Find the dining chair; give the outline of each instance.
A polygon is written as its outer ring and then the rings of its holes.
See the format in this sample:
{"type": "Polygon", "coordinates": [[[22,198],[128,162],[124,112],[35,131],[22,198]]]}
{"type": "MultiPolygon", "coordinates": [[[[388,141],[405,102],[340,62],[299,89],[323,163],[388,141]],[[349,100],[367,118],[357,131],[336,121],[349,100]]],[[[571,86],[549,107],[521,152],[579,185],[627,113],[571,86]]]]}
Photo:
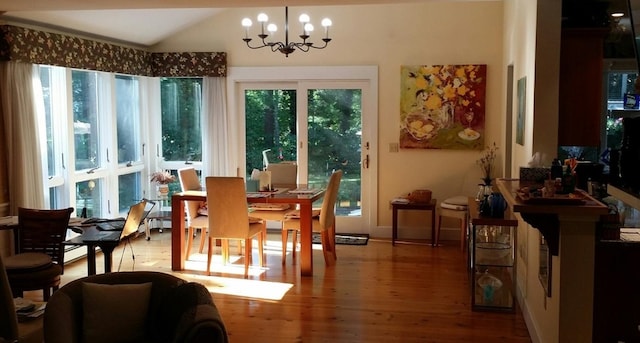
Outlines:
{"type": "Polygon", "coordinates": [[[266,170],[271,172],[271,183],[273,187],[295,187],[297,183],[297,163],[284,162],[282,163],[272,163],[267,166],[266,170]]]}
{"type": "MultiPolygon", "coordinates": [[[[321,209],[315,209],[311,212],[313,217],[312,224],[312,228],[313,232],[320,233],[323,252],[326,265],[334,264],[337,258],[335,248],[335,206],[337,199],[341,179],[343,174],[342,170],[337,170],[330,176],[325,195],[323,198],[321,209]]],[[[283,249],[283,264],[286,259],[286,243],[288,240],[288,232],[292,230],[293,236],[293,251],[292,255],[295,260],[298,230],[300,230],[300,212],[297,210],[287,214],[283,225],[282,235],[283,249]]]]}
{"type": "Polygon", "coordinates": [[[43,301],[49,300],[50,290],[56,291],[59,287],[61,276],[64,272],[64,247],[62,243],[65,240],[70,216],[74,209],[70,208],[55,210],[50,210],[23,208],[18,208],[18,226],[16,230],[16,254],[6,257],[4,261],[9,281],[14,297],[22,297],[24,291],[43,289],[43,301]]]}
{"type": "MultiPolygon", "coordinates": [[[[185,211],[187,222],[187,243],[185,256],[185,260],[188,260],[193,246],[194,230],[199,229],[200,231],[200,240],[198,253],[202,253],[204,246],[205,239],[208,222],[207,212],[205,212],[206,204],[200,201],[186,201],[185,206],[185,211]]],[[[178,175],[182,191],[202,190],[202,186],[196,171],[193,167],[187,167],[178,170],[178,175]]]]}
{"type": "Polygon", "coordinates": [[[249,216],[247,209],[247,202],[244,179],[240,177],[206,177],[207,204],[209,212],[208,221],[208,231],[207,274],[210,275],[210,267],[215,239],[221,239],[221,252],[224,265],[229,262],[229,240],[243,240],[245,245],[244,262],[244,277],[248,278],[248,270],[252,255],[252,239],[257,237],[259,254],[259,266],[264,266],[263,250],[266,227],[265,220],[249,216]]]}
{"type": "MultiPolygon", "coordinates": [[[[267,165],[266,170],[271,173],[271,183],[272,187],[288,187],[295,188],[297,184],[297,164],[294,162],[283,162],[279,163],[272,163],[267,165]]],[[[249,208],[252,216],[260,218],[264,220],[280,222],[281,228],[285,218],[286,214],[293,210],[289,204],[250,203],[249,208]]],[[[265,228],[264,237],[265,243],[267,233],[265,228]]]]}

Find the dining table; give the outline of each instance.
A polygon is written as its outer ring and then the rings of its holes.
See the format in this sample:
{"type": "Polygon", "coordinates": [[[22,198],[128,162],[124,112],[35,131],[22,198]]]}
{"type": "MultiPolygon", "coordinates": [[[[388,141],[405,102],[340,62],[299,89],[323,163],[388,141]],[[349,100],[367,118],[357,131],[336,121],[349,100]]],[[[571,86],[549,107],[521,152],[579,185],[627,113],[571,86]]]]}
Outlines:
{"type": "MultiPolygon", "coordinates": [[[[323,197],[326,189],[316,188],[308,188],[304,185],[298,185],[294,187],[277,188],[273,191],[265,192],[247,192],[247,203],[265,203],[298,205],[300,213],[300,272],[302,276],[313,276],[312,221],[312,213],[313,203],[323,197]]],[[[184,201],[206,201],[206,191],[185,191],[172,194],[171,203],[172,214],[171,227],[171,267],[173,271],[185,271],[185,214],[184,201]]]]}

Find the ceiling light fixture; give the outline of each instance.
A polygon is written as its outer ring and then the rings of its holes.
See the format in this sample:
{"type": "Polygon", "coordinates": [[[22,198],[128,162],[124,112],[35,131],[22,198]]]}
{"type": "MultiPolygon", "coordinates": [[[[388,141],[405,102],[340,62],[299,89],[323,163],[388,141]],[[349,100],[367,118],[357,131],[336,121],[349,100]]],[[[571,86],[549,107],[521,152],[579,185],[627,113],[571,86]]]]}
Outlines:
{"type": "Polygon", "coordinates": [[[250,49],[258,49],[266,47],[270,47],[273,52],[278,51],[286,55],[286,57],[297,49],[304,52],[308,52],[311,48],[318,49],[324,49],[332,39],[329,36],[329,28],[333,22],[328,18],[324,18],[321,23],[325,30],[325,37],[321,39],[325,44],[318,46],[309,41],[310,35],[314,28],[310,21],[308,14],[301,14],[299,20],[302,25],[302,34],[298,36],[302,39],[302,42],[289,42],[288,7],[285,7],[285,42],[267,42],[266,40],[270,34],[274,34],[277,30],[277,26],[272,23],[267,24],[268,18],[267,14],[261,13],[258,15],[257,20],[261,25],[261,33],[257,35],[262,42],[262,45],[253,46],[249,45],[253,38],[249,38],[249,29],[252,25],[251,19],[245,17],[242,21],[242,25],[245,29],[245,38],[242,39],[250,49]],[[265,24],[267,32],[269,33],[265,33],[265,24]]]}

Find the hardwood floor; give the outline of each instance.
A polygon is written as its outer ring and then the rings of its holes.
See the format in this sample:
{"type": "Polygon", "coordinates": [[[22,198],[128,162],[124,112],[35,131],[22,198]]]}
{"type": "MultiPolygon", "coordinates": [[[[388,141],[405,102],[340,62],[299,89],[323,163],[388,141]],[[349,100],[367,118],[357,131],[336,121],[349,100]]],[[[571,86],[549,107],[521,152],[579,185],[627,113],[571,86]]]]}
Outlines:
{"type": "MultiPolygon", "coordinates": [[[[335,266],[325,267],[321,250],[314,250],[314,277],[301,277],[289,255],[285,266],[281,266],[280,233],[269,235],[266,264],[264,269],[252,266],[249,280],[242,279],[243,267],[240,259],[232,266],[221,269],[219,260],[212,263],[212,271],[222,271],[209,277],[197,272],[173,273],[170,268],[170,229],[160,233],[154,230],[150,242],[138,237],[131,245],[135,256],[135,264],[128,245],[123,256],[122,244],[114,253],[114,271],[123,257],[121,271],[142,270],[162,271],[205,284],[210,290],[227,328],[231,342],[531,342],[519,308],[515,313],[471,312],[468,276],[464,257],[456,241],[445,241],[441,247],[433,248],[427,245],[401,244],[392,247],[389,241],[372,240],[365,246],[337,245],[338,262],[335,266]]],[[[86,263],[84,259],[65,266],[64,283],[86,275],[86,263]]],[[[205,254],[194,254],[188,263],[188,267],[204,269],[205,254]]],[[[98,254],[98,272],[103,272],[102,255],[98,254]]],[[[238,253],[232,248],[232,255],[238,253]]]]}

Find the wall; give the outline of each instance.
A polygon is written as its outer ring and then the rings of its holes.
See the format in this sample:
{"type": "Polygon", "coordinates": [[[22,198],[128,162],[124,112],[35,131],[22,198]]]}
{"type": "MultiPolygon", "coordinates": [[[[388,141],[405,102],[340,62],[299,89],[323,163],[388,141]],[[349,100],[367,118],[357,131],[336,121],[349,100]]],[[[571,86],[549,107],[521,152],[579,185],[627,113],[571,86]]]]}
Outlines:
{"type": "MultiPolygon", "coordinates": [[[[503,1],[482,1],[478,2],[435,2],[412,4],[309,7],[307,13],[317,22],[325,16],[330,17],[334,24],[331,33],[333,39],[328,48],[307,53],[296,52],[288,57],[266,50],[249,50],[241,39],[245,33],[239,22],[246,16],[253,18],[263,10],[276,22],[284,23],[284,8],[257,9],[253,8],[227,9],[213,18],[181,32],[153,47],[154,51],[227,51],[229,66],[256,66],[377,65],[379,72],[378,154],[376,162],[378,169],[378,190],[376,227],[371,229],[371,236],[390,237],[391,215],[388,200],[416,189],[431,189],[435,197],[441,200],[454,195],[465,194],[474,195],[481,176],[475,161],[480,156],[480,151],[422,150],[402,150],[396,153],[389,152],[389,144],[398,142],[399,128],[400,66],[426,64],[488,64],[486,143],[499,142],[504,130],[503,88],[505,67],[502,55],[503,1]]],[[[423,226],[418,213],[403,214],[401,226],[423,226]]],[[[297,35],[297,14],[302,8],[289,8],[291,30],[297,35]]],[[[410,230],[406,234],[423,235],[429,230],[410,230]]],[[[459,224],[452,222],[447,227],[456,228],[459,224]]],[[[458,233],[452,232],[449,237],[459,237],[458,233]]]]}
{"type": "MultiPolygon", "coordinates": [[[[518,176],[520,166],[525,166],[536,151],[545,156],[544,163],[549,164],[556,154],[557,148],[558,86],[561,13],[561,2],[553,0],[505,0],[505,19],[504,42],[506,63],[514,66],[514,85],[522,77],[527,77],[526,102],[526,116],[524,145],[516,144],[514,136],[511,172],[514,177],[518,176]]],[[[520,219],[518,228],[517,289],[518,299],[533,342],[558,342],[559,296],[546,297],[538,277],[540,232],[520,219]]],[[[560,258],[553,257],[552,289],[559,289],[560,258]]],[[[517,86],[514,86],[513,114],[517,116],[517,86]]],[[[512,128],[515,133],[516,118],[514,118],[512,128]]]]}

